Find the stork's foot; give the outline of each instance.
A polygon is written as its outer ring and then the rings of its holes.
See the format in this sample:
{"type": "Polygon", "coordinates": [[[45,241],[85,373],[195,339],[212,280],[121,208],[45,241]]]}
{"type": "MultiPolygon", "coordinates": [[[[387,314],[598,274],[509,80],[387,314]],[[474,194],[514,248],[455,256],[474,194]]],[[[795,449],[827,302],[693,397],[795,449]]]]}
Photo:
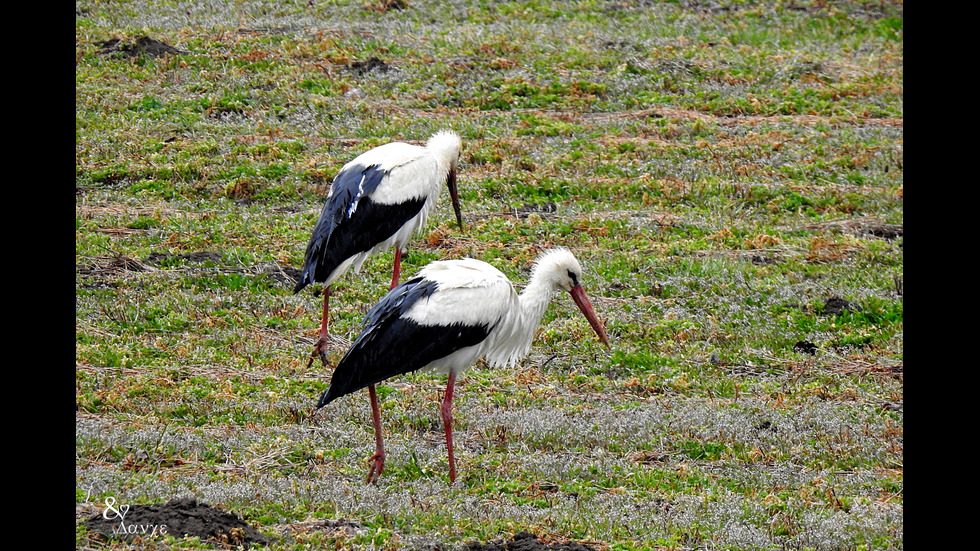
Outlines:
{"type": "Polygon", "coordinates": [[[369,469],[367,477],[367,483],[376,483],[380,477],[384,470],[385,454],[383,450],[379,450],[368,459],[369,469]]]}
{"type": "Polygon", "coordinates": [[[321,335],[316,342],[307,363],[307,369],[309,369],[316,358],[319,357],[323,367],[328,365],[326,350],[327,350],[327,342],[325,336],[321,335]]]}

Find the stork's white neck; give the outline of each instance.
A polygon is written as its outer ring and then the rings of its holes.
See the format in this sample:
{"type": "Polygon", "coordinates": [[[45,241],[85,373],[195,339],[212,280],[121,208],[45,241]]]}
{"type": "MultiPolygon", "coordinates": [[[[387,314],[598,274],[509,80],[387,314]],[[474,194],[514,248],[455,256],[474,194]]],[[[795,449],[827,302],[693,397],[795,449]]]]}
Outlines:
{"type": "Polygon", "coordinates": [[[522,314],[522,324],[524,328],[523,334],[527,336],[527,343],[529,347],[544,314],[557,290],[553,283],[536,271],[519,297],[522,314]]]}
{"type": "Polygon", "coordinates": [[[528,355],[531,345],[544,313],[557,290],[550,278],[543,276],[541,270],[535,270],[529,282],[518,298],[519,308],[514,310],[512,318],[503,323],[502,332],[496,336],[496,345],[488,355],[487,359],[491,364],[500,366],[518,363],[528,355]]]}
{"type": "Polygon", "coordinates": [[[535,263],[528,283],[523,291],[516,297],[515,303],[506,317],[499,322],[492,338],[487,341],[487,359],[490,364],[500,366],[518,363],[529,354],[530,347],[545,311],[556,293],[563,289],[570,289],[581,277],[581,267],[573,255],[567,249],[557,248],[546,252],[539,256],[535,263]]]}

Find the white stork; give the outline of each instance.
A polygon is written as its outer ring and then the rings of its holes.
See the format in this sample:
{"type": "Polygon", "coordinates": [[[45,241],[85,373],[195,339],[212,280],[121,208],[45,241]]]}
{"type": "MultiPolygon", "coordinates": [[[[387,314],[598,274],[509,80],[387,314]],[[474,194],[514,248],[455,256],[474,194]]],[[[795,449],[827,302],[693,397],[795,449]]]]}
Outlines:
{"type": "MultiPolygon", "coordinates": [[[[322,395],[316,407],[321,408],[336,399],[397,375],[424,369],[436,369],[449,375],[441,410],[447,443],[450,483],[456,478],[452,431],[452,398],[457,374],[469,368],[479,358],[483,356],[492,367],[516,364],[527,355],[543,315],[555,292],[567,290],[602,342],[608,347],[608,338],[582,286],[582,268],[574,255],[564,247],[543,252],[536,260],[527,287],[519,294],[505,275],[489,264],[473,259],[431,262],[415,276],[394,288],[367,313],[363,329],[352,346],[334,370],[329,388],[322,395]]],[[[385,458],[378,405],[371,401],[377,450],[369,460],[368,482],[376,482],[383,470],[385,458]]]]}
{"type": "Polygon", "coordinates": [[[435,207],[443,185],[448,186],[458,224],[463,228],[456,181],[456,171],[461,149],[461,139],[455,132],[441,131],[431,136],[424,147],[403,142],[393,142],[368,150],[343,166],[332,182],[328,194],[306,250],[301,276],[294,289],[295,294],[312,283],[323,283],[323,307],[320,332],[307,368],[318,354],[324,363],[328,331],[329,286],[352,267],[356,273],[368,257],[394,246],[395,255],[391,288],[398,284],[401,259],[412,236],[423,227],[429,214],[435,207]]]}

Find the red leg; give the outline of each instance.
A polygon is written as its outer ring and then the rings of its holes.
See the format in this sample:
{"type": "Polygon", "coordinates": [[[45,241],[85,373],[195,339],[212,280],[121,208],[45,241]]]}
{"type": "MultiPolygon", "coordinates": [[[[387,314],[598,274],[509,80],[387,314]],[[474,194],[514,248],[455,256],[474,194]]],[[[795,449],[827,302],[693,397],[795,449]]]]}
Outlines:
{"type": "Polygon", "coordinates": [[[454,483],[456,476],[456,470],[453,445],[452,424],[452,399],[455,383],[455,372],[450,372],[441,411],[444,423],[448,454],[450,483],[454,483]]]}
{"type": "Polygon", "coordinates": [[[327,366],[326,350],[328,333],[329,313],[329,296],[330,290],[328,285],[323,291],[323,307],[321,321],[321,325],[318,339],[315,344],[307,365],[307,369],[311,366],[315,357],[319,356],[323,365],[327,366]]]}
{"type": "MultiPolygon", "coordinates": [[[[372,409],[372,414],[376,440],[376,452],[368,460],[370,466],[367,478],[367,482],[372,483],[376,483],[384,469],[385,456],[379,406],[375,384],[368,387],[372,409]]],[[[391,288],[395,288],[398,284],[400,272],[401,254],[400,250],[396,245],[391,288]]]]}
{"type": "Polygon", "coordinates": [[[376,483],[384,470],[385,454],[383,444],[383,439],[379,406],[375,385],[371,385],[368,387],[372,409],[372,414],[376,440],[376,453],[370,457],[368,461],[370,467],[367,479],[367,483],[376,483]]]}
{"type": "Polygon", "coordinates": [[[400,271],[401,255],[401,251],[396,244],[395,251],[395,257],[393,265],[393,276],[391,284],[391,289],[395,288],[399,282],[400,271]]]}

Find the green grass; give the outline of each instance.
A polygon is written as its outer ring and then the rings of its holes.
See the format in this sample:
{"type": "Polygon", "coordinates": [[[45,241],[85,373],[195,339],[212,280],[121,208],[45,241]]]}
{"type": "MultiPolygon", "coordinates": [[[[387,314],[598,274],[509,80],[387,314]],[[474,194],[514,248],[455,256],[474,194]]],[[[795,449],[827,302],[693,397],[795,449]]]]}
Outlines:
{"type": "MultiPolygon", "coordinates": [[[[246,516],[281,549],[449,549],[530,531],[544,539],[584,541],[598,549],[903,549],[903,6],[888,2],[720,2],[434,2],[410,0],[406,9],[374,10],[371,2],[248,2],[231,3],[77,3],[76,14],[76,503],[153,504],[188,495],[246,516]],[[586,288],[614,344],[605,350],[567,297],[558,296],[545,316],[529,357],[517,368],[493,371],[480,363],[461,377],[455,403],[459,480],[450,488],[439,408],[445,377],[418,372],[380,384],[388,468],[377,487],[362,484],[373,443],[367,395],[350,396],[315,413],[315,402],[329,381],[330,369],[306,363],[320,322],[319,288],[294,295],[286,269],[299,267],[328,184],[343,164],[365,149],[396,139],[422,141],[441,128],[453,128],[465,139],[459,182],[466,228],[460,232],[444,202],[402,263],[407,275],[433,260],[471,256],[489,261],[521,285],[537,252],[554,245],[571,247],[586,268],[586,288]],[[100,41],[143,35],[171,44],[183,54],[129,57],[101,51],[100,41]],[[390,68],[359,75],[346,65],[375,56],[390,68]],[[357,532],[309,529],[309,523],[349,519],[357,532]],[[857,307],[834,315],[824,310],[833,297],[857,307]]],[[[333,286],[330,362],[338,361],[369,308],[387,289],[393,255],[386,251],[333,286]]],[[[178,549],[221,548],[215,542],[162,539],[147,544],[178,549]]],[[[76,547],[97,545],[85,528],[78,527],[76,547]]]]}

